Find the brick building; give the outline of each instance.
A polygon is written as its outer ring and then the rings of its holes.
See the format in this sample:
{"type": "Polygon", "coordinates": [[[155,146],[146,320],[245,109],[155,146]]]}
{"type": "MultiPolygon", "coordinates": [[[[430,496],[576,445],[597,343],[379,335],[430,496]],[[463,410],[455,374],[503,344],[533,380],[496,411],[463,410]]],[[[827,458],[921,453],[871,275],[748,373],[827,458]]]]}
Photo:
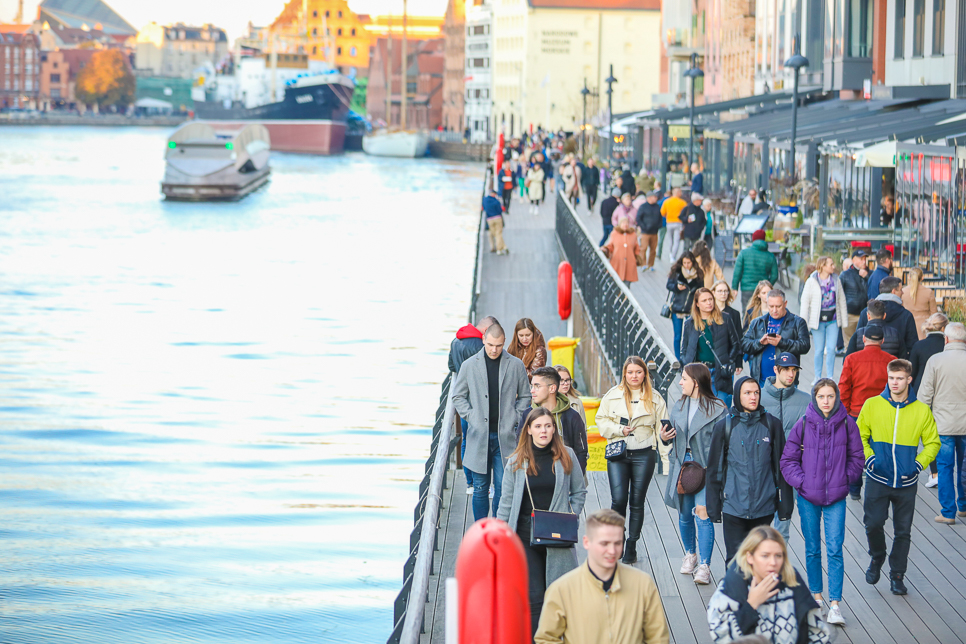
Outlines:
{"type": "Polygon", "coordinates": [[[29,25],[18,25],[0,24],[0,108],[5,107],[36,108],[39,91],[40,61],[40,41],[38,36],[31,32],[29,25]]]}
{"type": "Polygon", "coordinates": [[[443,31],[445,42],[445,56],[443,90],[443,112],[442,123],[445,130],[463,131],[464,104],[465,48],[465,27],[466,21],[465,0],[449,0],[444,20],[443,31]]]}
{"type": "Polygon", "coordinates": [[[72,109],[77,108],[83,110],[85,106],[76,104],[75,88],[78,74],[90,61],[96,50],[90,49],[64,49],[66,50],[45,51],[41,52],[41,65],[39,99],[39,109],[46,111],[58,109],[72,109]]]}
{"type": "MultiPolygon", "coordinates": [[[[444,39],[438,38],[419,41],[409,41],[407,45],[407,128],[437,129],[442,123],[443,105],[444,39]]],[[[381,38],[377,42],[370,59],[369,78],[366,105],[366,110],[372,120],[386,120],[386,84],[387,60],[389,56],[389,41],[381,38]]],[[[396,126],[400,125],[400,115],[402,80],[401,67],[401,43],[394,39],[392,51],[389,125],[396,126]]]]}

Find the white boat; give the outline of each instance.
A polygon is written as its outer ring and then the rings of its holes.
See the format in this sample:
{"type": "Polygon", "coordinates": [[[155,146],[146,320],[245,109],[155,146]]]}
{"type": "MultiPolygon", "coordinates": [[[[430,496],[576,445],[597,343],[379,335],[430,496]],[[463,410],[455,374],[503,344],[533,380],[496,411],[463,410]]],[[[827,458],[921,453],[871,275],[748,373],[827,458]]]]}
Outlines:
{"type": "Polygon", "coordinates": [[[267,183],[271,169],[268,163],[271,144],[267,127],[257,124],[248,124],[241,127],[225,128],[216,123],[193,121],[182,126],[168,139],[165,157],[167,165],[161,191],[167,199],[189,201],[230,200],[239,199],[267,183]]]}
{"type": "Polygon", "coordinates": [[[424,130],[393,131],[379,130],[363,137],[363,150],[368,154],[376,156],[414,158],[425,156],[429,140],[429,132],[424,130]]]}

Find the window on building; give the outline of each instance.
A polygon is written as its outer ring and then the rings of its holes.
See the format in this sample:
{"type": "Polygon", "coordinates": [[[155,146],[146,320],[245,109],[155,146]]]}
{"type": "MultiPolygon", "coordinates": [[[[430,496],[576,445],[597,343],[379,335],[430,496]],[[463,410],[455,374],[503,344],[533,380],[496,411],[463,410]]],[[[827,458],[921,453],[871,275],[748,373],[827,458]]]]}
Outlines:
{"type": "Polygon", "coordinates": [[[338,36],[342,36],[343,34],[343,30],[342,28],[338,28],[337,30],[337,34],[338,36]]]}
{"type": "Polygon", "coordinates": [[[945,10],[945,0],[933,0],[933,4],[932,55],[943,55],[944,51],[945,10]]]}
{"type": "Polygon", "coordinates": [[[325,17],[328,18],[330,17],[330,12],[331,11],[327,10],[325,12],[325,17]]]}
{"type": "Polygon", "coordinates": [[[15,90],[15,91],[20,89],[19,84],[19,79],[18,77],[14,77],[13,82],[13,90],[15,90]]]}
{"type": "Polygon", "coordinates": [[[317,10],[313,10],[312,15],[313,18],[318,18],[318,12],[317,10]]]}
{"type": "Polygon", "coordinates": [[[894,27],[894,58],[899,59],[904,58],[904,40],[906,20],[906,0],[896,0],[895,4],[894,27]]]}
{"type": "Polygon", "coordinates": [[[865,58],[871,56],[872,36],[872,0],[850,0],[849,7],[849,19],[848,44],[847,50],[850,57],[865,58]]]}
{"type": "Polygon", "coordinates": [[[32,91],[33,87],[33,82],[31,77],[26,77],[24,83],[24,90],[27,91],[32,91]]]}
{"type": "Polygon", "coordinates": [[[356,57],[357,53],[357,48],[354,46],[353,45],[350,49],[350,56],[352,57],[356,57]]]}
{"type": "Polygon", "coordinates": [[[342,55],[342,47],[340,46],[338,47],[337,48],[337,55],[342,55]]]}
{"type": "Polygon", "coordinates": [[[53,74],[55,73],[51,73],[50,76],[50,83],[54,84],[55,83],[59,83],[61,82],[61,78],[59,73],[53,74]]]}
{"type": "Polygon", "coordinates": [[[356,36],[356,28],[352,28],[350,33],[351,33],[352,36],[356,36]]]}
{"type": "Polygon", "coordinates": [[[316,27],[313,27],[312,32],[312,36],[316,36],[318,35],[318,31],[316,27]]]}
{"type": "Polygon", "coordinates": [[[60,88],[51,88],[50,93],[51,98],[60,98],[61,96],[61,92],[60,88]]]}
{"type": "Polygon", "coordinates": [[[343,13],[340,9],[337,14],[337,17],[341,18],[343,17],[343,13]]]}
{"type": "Polygon", "coordinates": [[[315,55],[317,54],[317,46],[313,46],[312,49],[312,54],[315,55]]]}
{"type": "Polygon", "coordinates": [[[810,0],[806,13],[806,35],[804,41],[804,52],[809,61],[808,70],[821,71],[823,68],[822,56],[822,51],[824,36],[824,21],[821,9],[821,2],[816,2],[817,6],[814,9],[810,0]]]}
{"type": "Polygon", "coordinates": [[[913,24],[913,57],[922,57],[924,50],[925,22],[925,0],[913,0],[914,7],[913,24]]]}

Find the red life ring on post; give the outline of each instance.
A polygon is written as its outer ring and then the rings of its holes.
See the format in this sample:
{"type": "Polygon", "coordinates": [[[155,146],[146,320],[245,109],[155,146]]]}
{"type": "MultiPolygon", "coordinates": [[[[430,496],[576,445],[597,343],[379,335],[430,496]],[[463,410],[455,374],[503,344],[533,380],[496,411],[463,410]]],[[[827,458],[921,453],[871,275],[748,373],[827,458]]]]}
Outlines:
{"type": "Polygon", "coordinates": [[[558,267],[558,311],[561,319],[566,320],[570,318],[572,311],[572,268],[569,262],[563,260],[558,267]]]}
{"type": "Polygon", "coordinates": [[[456,575],[458,591],[458,643],[463,644],[526,644],[532,642],[531,629],[528,574],[525,554],[519,538],[504,521],[488,517],[477,522],[466,532],[459,549],[456,565],[456,575]]]}

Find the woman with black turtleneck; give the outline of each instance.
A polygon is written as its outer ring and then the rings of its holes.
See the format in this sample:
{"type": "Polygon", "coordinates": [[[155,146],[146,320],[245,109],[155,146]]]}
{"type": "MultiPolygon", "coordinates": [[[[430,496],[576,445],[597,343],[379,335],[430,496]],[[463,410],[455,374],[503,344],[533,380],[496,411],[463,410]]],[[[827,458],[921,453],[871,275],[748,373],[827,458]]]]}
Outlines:
{"type": "Polygon", "coordinates": [[[532,634],[536,633],[546,588],[558,578],[577,567],[576,548],[552,548],[531,545],[531,514],[534,508],[553,512],[581,514],[586,496],[586,490],[582,470],[572,449],[564,445],[561,435],[557,432],[552,413],[547,408],[537,407],[530,412],[520,432],[518,445],[508,460],[504,476],[504,487],[496,517],[507,522],[520,538],[524,546],[529,574],[529,592],[532,634]]]}
{"type": "Polygon", "coordinates": [[[780,420],[766,413],[760,403],[761,389],[754,379],[742,377],[735,382],[733,405],[728,415],[717,422],[712,432],[707,471],[707,512],[713,522],[722,523],[726,548],[726,561],[730,561],[736,554],[739,546],[750,530],[756,526],[769,524],[777,511],[781,520],[790,519],[794,504],[791,488],[781,474],[780,461],[785,443],[785,436],[780,420]]]}

